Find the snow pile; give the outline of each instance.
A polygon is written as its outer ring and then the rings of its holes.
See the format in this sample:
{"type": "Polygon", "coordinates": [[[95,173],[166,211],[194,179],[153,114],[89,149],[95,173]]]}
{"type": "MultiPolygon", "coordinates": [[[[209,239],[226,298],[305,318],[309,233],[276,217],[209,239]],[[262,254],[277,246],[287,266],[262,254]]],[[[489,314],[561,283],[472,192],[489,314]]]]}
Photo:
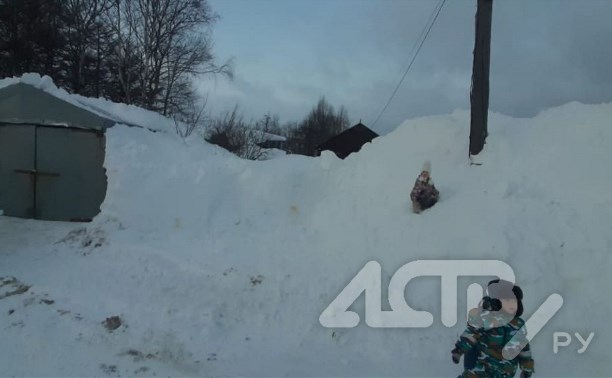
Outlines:
{"type": "MultiPolygon", "coordinates": [[[[482,167],[468,165],[469,112],[411,120],[342,161],[329,152],[316,159],[292,155],[263,162],[242,160],[214,146],[141,129],[116,126],[107,131],[108,192],[100,215],[90,224],[51,223],[0,217],[0,276],[7,293],[28,286],[25,292],[0,297],[0,363],[4,375],[42,375],[337,376],[457,376],[461,370],[450,361],[450,349],[465,325],[465,290],[470,282],[487,283],[487,277],[461,278],[459,288],[459,324],[449,329],[440,322],[440,278],[420,278],[409,283],[406,293],[410,306],[434,314],[434,326],[422,329],[375,329],[365,326],[363,296],[352,305],[363,321],[354,329],[326,329],[319,324],[319,315],[368,260],[377,260],[383,267],[383,300],[389,279],[404,263],[420,259],[499,259],[512,266],[525,293],[525,319],[529,317],[552,292],[562,294],[565,304],[532,342],[538,376],[608,376],[612,374],[607,358],[612,347],[612,332],[607,323],[612,289],[606,276],[612,269],[609,253],[612,248],[612,152],[612,104],[588,105],[573,103],[544,112],[532,119],[515,119],[491,113],[490,132],[482,167]],[[439,204],[419,215],[410,212],[409,192],[425,159],[433,162],[433,178],[442,196],[439,204]],[[553,353],[553,332],[596,333],[587,351],[578,355],[578,341],[553,353]],[[122,323],[115,329],[109,326],[111,317],[118,316],[122,323]]],[[[143,113],[126,108],[122,116],[138,118],[143,113]]],[[[100,102],[96,104],[111,114],[116,110],[100,102]]]]}

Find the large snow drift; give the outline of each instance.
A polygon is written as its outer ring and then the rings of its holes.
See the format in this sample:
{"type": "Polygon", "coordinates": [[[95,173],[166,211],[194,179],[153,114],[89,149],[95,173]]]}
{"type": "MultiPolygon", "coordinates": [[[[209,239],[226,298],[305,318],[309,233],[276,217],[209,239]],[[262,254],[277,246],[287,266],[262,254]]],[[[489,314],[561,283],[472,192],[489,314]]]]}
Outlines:
{"type": "MultiPolygon", "coordinates": [[[[465,324],[466,288],[472,281],[485,285],[487,277],[461,278],[459,288],[459,324],[449,329],[440,322],[440,278],[421,278],[409,283],[405,294],[413,308],[434,313],[434,326],[422,329],[373,329],[364,324],[364,302],[362,297],[351,307],[362,316],[358,328],[329,330],[319,324],[319,315],[367,261],[377,260],[383,267],[383,300],[390,276],[405,263],[420,259],[499,259],[512,266],[525,293],[525,319],[552,293],[562,294],[565,305],[532,341],[537,376],[610,376],[612,289],[610,282],[612,241],[612,104],[590,105],[572,103],[543,112],[533,119],[516,119],[490,113],[490,131],[482,166],[468,165],[469,112],[409,120],[390,134],[377,139],[343,161],[328,153],[318,158],[288,156],[263,162],[246,161],[194,138],[185,142],[172,134],[118,126],[108,129],[106,166],[110,186],[100,215],[90,224],[53,223],[0,217],[0,316],[0,363],[2,375],[53,376],[97,375],[316,376],[457,376],[461,370],[450,361],[450,350],[465,324]],[[417,216],[410,211],[409,191],[425,159],[432,161],[434,182],[442,194],[439,204],[417,216]],[[554,332],[572,333],[573,343],[553,353],[554,332]],[[587,350],[580,354],[575,332],[595,335],[587,350]],[[119,316],[123,325],[110,332],[102,323],[111,316],[119,316]]],[[[112,114],[115,106],[96,105],[112,114]]],[[[122,107],[123,118],[131,111],[122,107]]]]}

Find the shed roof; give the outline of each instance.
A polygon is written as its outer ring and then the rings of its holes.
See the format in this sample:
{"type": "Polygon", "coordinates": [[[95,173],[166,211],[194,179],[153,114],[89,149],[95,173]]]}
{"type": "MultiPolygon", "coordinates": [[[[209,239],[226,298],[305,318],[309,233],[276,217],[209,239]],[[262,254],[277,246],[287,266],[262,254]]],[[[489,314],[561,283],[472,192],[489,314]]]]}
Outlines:
{"type": "Polygon", "coordinates": [[[356,125],[331,138],[317,147],[318,151],[329,150],[335,152],[337,156],[343,159],[351,153],[359,151],[364,144],[369,142],[379,135],[360,122],[356,125]]]}
{"type": "Polygon", "coordinates": [[[65,101],[29,84],[19,82],[0,89],[0,123],[25,124],[32,124],[54,126],[60,125],[88,129],[103,130],[114,125],[116,121],[101,116],[93,112],[65,101]]]}

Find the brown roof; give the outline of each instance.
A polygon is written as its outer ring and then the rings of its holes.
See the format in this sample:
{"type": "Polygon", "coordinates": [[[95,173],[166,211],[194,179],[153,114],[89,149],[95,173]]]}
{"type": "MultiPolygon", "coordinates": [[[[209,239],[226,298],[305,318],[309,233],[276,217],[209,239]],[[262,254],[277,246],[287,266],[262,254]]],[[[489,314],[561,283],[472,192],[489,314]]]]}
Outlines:
{"type": "Polygon", "coordinates": [[[330,150],[334,152],[339,158],[344,159],[351,153],[359,151],[364,144],[369,142],[379,135],[367,127],[360,122],[356,125],[331,138],[317,147],[318,151],[330,150]]]}

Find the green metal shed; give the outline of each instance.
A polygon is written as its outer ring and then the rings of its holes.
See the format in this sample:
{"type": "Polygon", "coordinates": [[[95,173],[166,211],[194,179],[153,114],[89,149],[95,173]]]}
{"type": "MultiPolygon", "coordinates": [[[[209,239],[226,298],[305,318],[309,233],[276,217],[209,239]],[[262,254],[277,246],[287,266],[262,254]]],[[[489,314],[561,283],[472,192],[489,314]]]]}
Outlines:
{"type": "Polygon", "coordinates": [[[6,216],[62,221],[89,221],[100,212],[100,206],[105,197],[107,185],[106,174],[103,164],[105,155],[105,130],[116,122],[63,100],[33,86],[22,82],[0,89],[0,208],[6,216]]]}

